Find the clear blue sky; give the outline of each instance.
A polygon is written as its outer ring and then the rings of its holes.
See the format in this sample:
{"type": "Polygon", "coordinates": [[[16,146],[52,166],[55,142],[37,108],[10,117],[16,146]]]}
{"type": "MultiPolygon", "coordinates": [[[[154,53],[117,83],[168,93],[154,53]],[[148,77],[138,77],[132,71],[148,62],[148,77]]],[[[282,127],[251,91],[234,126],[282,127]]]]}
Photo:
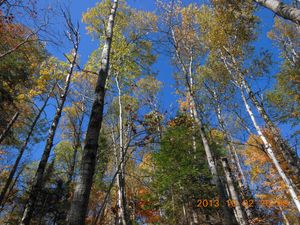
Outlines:
{"type": "MultiPolygon", "coordinates": [[[[92,7],[99,1],[93,0],[69,0],[67,1],[58,1],[59,4],[63,4],[70,7],[73,21],[80,21],[80,26],[81,40],[79,49],[81,62],[82,66],[87,61],[88,57],[98,46],[98,42],[92,40],[90,36],[86,34],[85,25],[81,21],[82,14],[87,11],[87,9],[92,7]]],[[[170,60],[165,56],[160,56],[154,67],[159,73],[158,78],[160,80],[164,83],[162,94],[161,104],[167,109],[173,104],[172,108],[176,106],[177,97],[174,92],[175,92],[174,83],[172,75],[174,70],[170,64],[170,60]]],[[[267,49],[272,52],[275,63],[271,70],[271,75],[275,74],[278,69],[278,50],[267,37],[267,32],[272,28],[274,15],[269,11],[260,7],[258,14],[262,21],[260,25],[259,36],[258,40],[254,43],[257,49],[264,48],[262,49],[267,49]]],[[[127,3],[132,7],[148,11],[152,11],[155,10],[155,1],[151,0],[128,0],[127,3]]],[[[48,49],[53,55],[63,60],[63,52],[70,49],[68,45],[66,45],[62,48],[58,49],[49,46],[48,49]]],[[[55,25],[55,29],[60,30],[64,30],[64,24],[63,19],[51,18],[57,21],[55,25]]],[[[56,0],[44,0],[39,4],[53,4],[56,0]]],[[[195,2],[199,2],[200,1],[182,0],[184,5],[195,2]]],[[[265,80],[258,85],[262,87],[268,85],[269,87],[273,84],[267,84],[265,80]]],[[[288,134],[289,127],[282,127],[283,134],[288,134]]],[[[44,146],[41,142],[38,146],[44,146]]],[[[48,114],[52,114],[50,110],[48,114]]]]}
{"type": "MultiPolygon", "coordinates": [[[[98,42],[92,40],[90,36],[86,34],[85,25],[81,21],[81,17],[84,12],[86,12],[88,8],[91,8],[99,1],[95,0],[88,0],[84,1],[80,0],[70,0],[68,1],[64,1],[64,4],[69,6],[71,11],[73,20],[80,22],[80,31],[81,35],[80,52],[81,63],[83,64],[87,61],[88,57],[98,46],[98,42]]],[[[167,104],[176,104],[176,97],[174,94],[174,88],[172,88],[173,84],[174,84],[172,76],[173,69],[170,65],[169,60],[166,56],[160,56],[155,66],[155,70],[159,70],[159,74],[158,78],[164,83],[163,98],[162,100],[164,105],[167,104]]],[[[258,15],[262,18],[262,22],[260,26],[260,32],[258,41],[254,44],[257,46],[257,49],[262,48],[267,49],[273,53],[275,57],[273,58],[277,60],[278,52],[277,48],[272,45],[271,41],[267,38],[266,34],[271,28],[273,24],[273,14],[267,10],[262,8],[258,11],[258,15]]],[[[147,11],[155,11],[155,0],[128,0],[127,2],[130,6],[135,8],[140,9],[147,11]]],[[[51,51],[56,57],[63,59],[62,52],[58,51],[51,51]]],[[[183,0],[183,4],[186,5],[190,3],[199,2],[201,1],[183,0]]],[[[271,72],[273,75],[278,68],[278,66],[274,66],[271,72]]],[[[58,29],[63,29],[63,21],[60,21],[58,29]]],[[[54,1],[48,0],[43,1],[50,3],[54,1]]],[[[68,51],[70,49],[64,49],[68,51]]]]}

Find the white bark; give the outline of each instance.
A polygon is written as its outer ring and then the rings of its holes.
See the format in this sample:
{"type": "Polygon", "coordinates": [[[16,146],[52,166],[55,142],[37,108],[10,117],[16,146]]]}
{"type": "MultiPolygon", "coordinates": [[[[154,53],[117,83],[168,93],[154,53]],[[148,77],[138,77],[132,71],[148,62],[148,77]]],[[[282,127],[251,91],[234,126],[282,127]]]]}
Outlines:
{"type": "Polygon", "coordinates": [[[288,5],[278,0],[253,0],[257,3],[269,9],[279,16],[292,21],[296,23],[296,24],[300,24],[300,11],[299,9],[288,5]]]}
{"type": "Polygon", "coordinates": [[[289,221],[282,209],[282,207],[279,207],[281,213],[284,221],[285,223],[285,225],[290,225],[289,221]]]}
{"type": "Polygon", "coordinates": [[[229,167],[228,162],[226,158],[223,158],[222,160],[222,164],[226,179],[228,187],[228,190],[231,197],[231,200],[233,200],[235,204],[235,208],[234,209],[236,213],[236,218],[239,224],[241,225],[245,225],[249,224],[243,210],[242,206],[240,202],[239,196],[234,185],[231,172],[229,167]]]}
{"type": "MultiPolygon", "coordinates": [[[[194,98],[194,91],[191,86],[190,80],[193,76],[192,69],[193,58],[191,57],[189,62],[188,69],[186,66],[180,55],[177,45],[177,41],[175,33],[171,26],[171,37],[174,43],[176,57],[181,67],[185,77],[187,89],[190,97],[190,110],[193,114],[193,119],[194,117],[195,123],[200,127],[199,131],[205,152],[208,164],[209,169],[212,175],[212,182],[216,185],[218,192],[221,201],[226,201],[226,194],[224,190],[223,185],[218,174],[217,169],[209,144],[208,140],[205,133],[204,127],[200,118],[197,112],[195,99],[194,98]]],[[[224,215],[224,223],[228,225],[232,225],[237,223],[234,222],[235,218],[232,212],[233,211],[223,204],[222,203],[222,208],[224,215]]]]}
{"type": "Polygon", "coordinates": [[[261,129],[256,121],[255,117],[246,99],[242,86],[239,86],[240,90],[243,101],[247,111],[258,134],[258,135],[263,142],[265,148],[268,154],[279,174],[287,186],[288,192],[290,193],[292,200],[296,206],[297,209],[300,213],[300,203],[297,196],[296,192],[293,187],[292,183],[283,170],[280,165],[277,159],[276,158],[271,146],[267,139],[264,135],[261,129]]]}
{"type": "Polygon", "coordinates": [[[118,214],[119,224],[126,225],[126,216],[125,212],[126,208],[125,199],[126,201],[125,186],[125,156],[123,140],[123,122],[122,107],[121,94],[121,90],[119,84],[118,79],[116,76],[115,80],[118,91],[118,96],[119,116],[119,155],[120,167],[120,171],[117,176],[118,192],[118,214]]]}
{"type": "MultiPolygon", "coordinates": [[[[218,105],[218,101],[216,93],[214,92],[217,108],[217,115],[218,121],[224,134],[224,139],[227,143],[229,147],[230,157],[236,174],[237,182],[239,188],[242,193],[242,197],[245,198],[249,197],[250,194],[252,196],[249,188],[243,171],[240,162],[236,149],[234,145],[232,145],[230,136],[227,131],[225,127],[225,124],[221,109],[219,103],[218,105]]],[[[246,206],[244,207],[245,211],[249,219],[253,219],[253,214],[250,208],[246,206]]]]}

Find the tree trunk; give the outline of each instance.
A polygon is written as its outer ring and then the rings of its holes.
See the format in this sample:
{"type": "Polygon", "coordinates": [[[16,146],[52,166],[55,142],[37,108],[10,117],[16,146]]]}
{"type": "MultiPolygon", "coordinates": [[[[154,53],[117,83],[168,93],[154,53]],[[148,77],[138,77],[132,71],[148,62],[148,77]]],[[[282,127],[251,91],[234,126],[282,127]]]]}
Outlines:
{"type": "MultiPolygon", "coordinates": [[[[126,206],[126,202],[125,181],[125,154],[124,149],[123,134],[124,136],[123,127],[123,120],[122,107],[121,94],[121,90],[119,84],[117,76],[115,79],[117,88],[118,90],[118,96],[119,116],[119,154],[120,170],[118,174],[117,180],[118,188],[118,205],[119,209],[118,214],[120,221],[119,221],[121,225],[126,225],[128,220],[126,206]]],[[[119,163],[117,161],[117,167],[119,163]]]]}
{"type": "MultiPolygon", "coordinates": [[[[238,77],[235,79],[233,74],[227,62],[225,57],[221,54],[221,57],[223,61],[225,66],[230,74],[233,76],[233,81],[238,87],[240,91],[241,95],[243,101],[247,112],[258,134],[258,135],[263,142],[263,143],[268,155],[272,161],[279,174],[287,186],[288,191],[290,194],[292,199],[295,204],[298,211],[300,212],[300,203],[297,196],[296,192],[293,186],[292,181],[288,178],[283,170],[280,165],[273,151],[272,147],[263,133],[261,129],[256,121],[255,117],[247,101],[244,92],[244,88],[246,91],[253,103],[256,107],[260,105],[256,98],[254,98],[255,96],[248,85],[247,84],[243,76],[243,73],[242,75],[238,69],[238,77]]],[[[261,113],[263,112],[259,110],[264,110],[263,106],[257,108],[261,116],[265,119],[267,118],[267,114],[265,113],[261,113]],[[265,117],[262,116],[264,115],[265,117]]],[[[226,51],[231,57],[235,67],[236,65],[235,59],[234,59],[231,55],[229,51],[225,48],[224,48],[226,51]]]]}
{"type": "Polygon", "coordinates": [[[68,173],[68,179],[66,183],[67,189],[69,189],[70,183],[73,181],[74,177],[75,168],[78,152],[81,148],[81,140],[82,126],[84,118],[84,113],[82,110],[82,115],[79,120],[79,124],[77,132],[75,126],[74,129],[74,134],[73,147],[72,145],[73,150],[73,154],[72,159],[68,173]]]}
{"type": "MultiPolygon", "coordinates": [[[[206,155],[209,168],[213,178],[212,177],[213,184],[215,184],[216,185],[220,200],[222,208],[222,210],[224,214],[224,223],[227,225],[232,225],[236,224],[235,219],[233,215],[233,213],[231,209],[225,205],[226,199],[227,201],[225,190],[217,171],[217,167],[212,155],[209,144],[207,138],[205,134],[204,127],[202,123],[197,114],[197,113],[196,109],[193,110],[194,114],[194,119],[198,125],[200,129],[199,130],[202,141],[206,155]]],[[[195,106],[194,98],[192,96],[191,98],[192,104],[195,106]]]]}
{"type": "Polygon", "coordinates": [[[172,39],[175,44],[175,53],[184,74],[187,88],[190,98],[190,110],[193,114],[193,117],[196,123],[200,127],[199,131],[204,148],[206,155],[209,168],[212,175],[212,181],[214,185],[216,185],[219,196],[221,202],[222,210],[224,214],[224,223],[227,225],[232,225],[236,224],[235,218],[231,209],[224,204],[227,201],[226,196],[225,189],[222,183],[217,171],[217,167],[213,158],[212,154],[205,132],[204,127],[200,118],[198,115],[195,102],[194,95],[193,87],[191,85],[193,78],[192,70],[193,58],[191,57],[187,68],[181,57],[177,47],[177,42],[174,30],[171,27],[171,33],[172,39]]]}
{"type": "Polygon", "coordinates": [[[79,176],[75,190],[74,195],[68,217],[68,225],[81,225],[85,224],[85,216],[86,216],[89,199],[90,192],[93,180],[93,176],[95,171],[95,166],[97,155],[98,145],[98,141],[103,117],[103,113],[106,81],[108,75],[110,54],[113,35],[113,30],[116,13],[118,5],[118,0],[114,0],[108,21],[106,32],[106,39],[103,47],[101,63],[101,67],[99,73],[95,91],[95,99],[93,103],[92,109],[88,125],[87,130],[81,163],[79,174],[79,176]]]}
{"type": "Polygon", "coordinates": [[[13,125],[16,121],[19,115],[19,112],[16,112],[13,117],[10,121],[5,129],[0,136],[0,145],[4,139],[5,139],[13,125]]]}
{"type": "Polygon", "coordinates": [[[266,112],[262,103],[258,100],[256,96],[251,89],[245,78],[243,72],[239,68],[235,59],[231,54],[229,50],[225,47],[223,47],[226,52],[230,55],[232,62],[232,68],[238,73],[235,75],[233,74],[230,67],[230,63],[228,63],[226,57],[225,58],[221,52],[221,57],[228,71],[232,76],[234,82],[239,81],[241,86],[245,89],[246,92],[249,97],[266,124],[268,129],[271,133],[273,138],[283,157],[287,162],[289,166],[292,170],[293,175],[296,174],[296,185],[299,189],[300,182],[297,178],[300,177],[300,160],[292,149],[288,145],[283,139],[279,131],[276,127],[271,120],[269,116],[266,112]]]}
{"type": "Polygon", "coordinates": [[[34,211],[35,203],[43,185],[43,180],[44,174],[47,164],[48,159],[52,148],[55,135],[59,122],[68,92],[73,71],[76,65],[77,54],[78,50],[78,38],[74,44],[74,49],[72,63],[71,61],[68,74],[66,78],[66,83],[64,88],[63,93],[60,97],[60,101],[50,128],[47,139],[45,148],[41,159],[39,163],[37,171],[34,178],[28,201],[26,205],[25,210],[23,214],[21,225],[29,225],[34,211]]]}
{"type": "Polygon", "coordinates": [[[290,6],[278,0],[253,0],[257,3],[267,8],[272,11],[279,16],[283,18],[291,21],[299,25],[300,23],[300,9],[290,6]]]}
{"type": "MultiPolygon", "coordinates": [[[[235,147],[232,143],[232,140],[229,133],[227,132],[225,123],[224,119],[222,115],[222,111],[219,103],[219,99],[217,94],[213,89],[212,93],[215,100],[216,108],[216,112],[218,120],[220,127],[223,132],[225,144],[227,144],[229,148],[229,153],[230,159],[232,163],[234,172],[234,177],[236,178],[238,186],[240,190],[242,199],[250,199],[254,198],[249,187],[240,163],[240,161],[235,147]]],[[[249,220],[254,219],[254,217],[253,213],[254,209],[247,206],[243,206],[245,207],[245,211],[249,220]]]]}
{"type": "MultiPolygon", "coordinates": [[[[286,160],[289,166],[296,175],[297,175],[298,179],[300,179],[300,160],[297,156],[288,145],[289,144],[286,144],[277,128],[275,126],[266,112],[262,104],[256,97],[249,85],[243,76],[243,75],[240,76],[242,84],[242,85],[246,92],[249,97],[266,124],[268,129],[271,131],[273,137],[275,142],[276,142],[277,146],[282,154],[284,159],[286,160]]],[[[299,186],[299,182],[297,179],[297,183],[299,186]]]]}
{"type": "Polygon", "coordinates": [[[24,152],[25,151],[30,139],[32,134],[39,119],[46,106],[51,95],[56,85],[56,83],[46,98],[42,106],[39,110],[37,115],[34,120],[32,124],[25,140],[20,150],[16,160],[11,171],[10,172],[5,184],[1,192],[0,197],[0,205],[4,204],[3,203],[4,198],[9,187],[17,170],[22,157],[24,152]]]}
{"type": "Polygon", "coordinates": [[[284,225],[290,225],[289,221],[282,208],[283,207],[279,207],[282,217],[283,217],[284,225]]]}
{"type": "Polygon", "coordinates": [[[233,200],[235,204],[234,211],[235,209],[236,214],[236,218],[239,224],[242,225],[247,225],[249,224],[247,220],[247,218],[240,202],[239,194],[238,193],[234,185],[233,179],[230,168],[228,162],[226,158],[222,158],[222,164],[226,179],[230,196],[231,197],[230,200],[233,200]]]}
{"type": "Polygon", "coordinates": [[[255,118],[253,113],[246,99],[242,86],[239,86],[240,90],[244,104],[249,115],[256,130],[258,134],[258,135],[263,142],[265,148],[276,169],[286,185],[289,193],[290,193],[292,200],[295,204],[298,211],[300,212],[300,203],[298,199],[297,195],[290,180],[286,175],[282,168],[281,168],[280,164],[276,158],[271,146],[268,141],[266,137],[264,135],[261,129],[258,125],[255,118]]]}

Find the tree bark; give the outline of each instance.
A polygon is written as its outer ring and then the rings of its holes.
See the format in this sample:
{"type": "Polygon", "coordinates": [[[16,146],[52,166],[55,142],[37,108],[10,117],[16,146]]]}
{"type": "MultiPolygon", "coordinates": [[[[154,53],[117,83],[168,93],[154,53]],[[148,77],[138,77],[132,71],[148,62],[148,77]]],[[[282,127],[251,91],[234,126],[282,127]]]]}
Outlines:
{"type": "MultiPolygon", "coordinates": [[[[235,219],[233,215],[232,210],[224,204],[227,200],[225,191],[223,190],[225,189],[222,183],[218,173],[216,164],[214,160],[205,132],[204,127],[201,120],[198,117],[196,109],[193,110],[194,115],[194,119],[198,125],[200,129],[199,130],[202,141],[206,155],[209,168],[213,178],[212,177],[213,184],[215,184],[216,185],[220,200],[222,208],[222,210],[224,214],[224,223],[227,225],[231,225],[236,224],[235,219]]],[[[195,105],[195,102],[193,97],[191,97],[192,105],[196,106],[195,105]]]]}
{"type": "MultiPolygon", "coordinates": [[[[216,185],[217,190],[222,203],[226,202],[227,198],[226,197],[225,189],[220,178],[218,173],[216,164],[213,157],[208,141],[203,124],[197,112],[196,103],[194,97],[194,92],[191,83],[193,76],[191,66],[193,59],[191,56],[188,67],[187,68],[185,64],[181,58],[177,45],[176,35],[172,27],[171,29],[171,37],[174,43],[175,52],[177,60],[178,60],[184,74],[187,88],[190,98],[190,110],[193,114],[193,119],[194,117],[195,122],[198,126],[200,128],[199,131],[203,145],[206,155],[209,169],[212,175],[212,181],[214,185],[216,185]]],[[[221,204],[224,215],[224,223],[227,225],[232,225],[236,224],[235,218],[231,209],[224,204],[221,204]]]]}
{"type": "Polygon", "coordinates": [[[296,174],[296,183],[296,187],[299,188],[299,181],[297,178],[300,177],[300,160],[287,143],[283,139],[280,133],[276,127],[271,120],[269,116],[265,110],[262,103],[259,101],[251,89],[244,76],[243,72],[241,72],[239,68],[235,59],[228,50],[224,46],[224,50],[230,55],[232,62],[232,66],[237,73],[238,74],[234,75],[230,67],[230,63],[228,63],[226,57],[222,55],[221,57],[223,61],[225,66],[230,74],[232,75],[233,81],[235,83],[241,88],[245,90],[247,94],[266,124],[268,129],[271,133],[273,138],[283,157],[286,161],[292,170],[292,175],[296,174]]]}
{"type": "Polygon", "coordinates": [[[105,93],[105,87],[109,69],[109,64],[112,40],[113,36],[113,30],[117,8],[118,6],[118,0],[114,0],[111,10],[106,31],[106,38],[103,49],[102,53],[101,66],[98,77],[95,90],[95,99],[93,103],[92,109],[88,125],[87,130],[81,163],[79,174],[79,176],[75,190],[74,195],[68,217],[68,225],[81,225],[85,224],[85,216],[86,216],[89,199],[90,192],[93,180],[93,176],[95,171],[95,166],[97,155],[98,145],[98,141],[103,117],[103,113],[105,93]]]}
{"type": "Polygon", "coordinates": [[[228,187],[229,193],[231,198],[230,199],[234,201],[235,205],[234,209],[236,213],[236,218],[239,224],[242,225],[247,225],[249,224],[241,203],[240,200],[239,195],[234,185],[232,174],[227,160],[226,158],[222,158],[222,165],[225,175],[228,187]]]}
{"type": "Polygon", "coordinates": [[[290,193],[292,200],[295,204],[298,211],[300,212],[300,201],[299,201],[296,193],[290,180],[286,175],[282,168],[281,168],[280,164],[276,158],[272,148],[267,139],[264,135],[261,129],[258,125],[255,118],[253,113],[246,99],[242,86],[239,86],[240,90],[244,104],[249,115],[258,134],[258,135],[263,142],[265,148],[268,154],[279,174],[283,180],[287,187],[289,193],[290,193]]]}
{"type": "Polygon", "coordinates": [[[49,156],[52,148],[55,135],[61,116],[68,92],[73,72],[76,65],[76,60],[77,58],[79,37],[77,37],[76,43],[74,43],[74,47],[73,58],[71,62],[68,74],[66,78],[66,83],[64,88],[63,93],[60,97],[60,101],[50,128],[47,139],[45,148],[41,159],[39,163],[37,171],[34,178],[28,201],[25,208],[22,219],[21,225],[29,225],[35,208],[35,203],[43,185],[43,179],[49,156]]]}
{"type": "MultiPolygon", "coordinates": [[[[241,74],[241,80],[243,88],[245,89],[247,94],[263,119],[267,126],[267,127],[271,132],[275,142],[277,143],[277,146],[282,154],[284,159],[286,160],[289,166],[292,170],[297,176],[299,179],[300,177],[300,160],[297,156],[283,139],[280,133],[271,120],[269,116],[266,112],[262,104],[256,97],[249,85],[243,76],[241,74]]],[[[299,186],[298,182],[297,183],[299,186]]]]}
{"type": "MultiPolygon", "coordinates": [[[[296,174],[296,177],[300,177],[300,160],[297,156],[283,139],[280,133],[271,120],[269,116],[266,112],[264,108],[262,103],[257,99],[246,80],[243,73],[240,70],[235,59],[228,50],[225,46],[224,49],[231,58],[232,64],[228,63],[226,58],[221,52],[221,57],[223,61],[225,66],[230,74],[232,75],[233,81],[240,89],[243,95],[244,94],[243,90],[245,90],[247,94],[266,124],[268,129],[271,133],[273,137],[277,147],[278,147],[284,158],[287,162],[289,166],[292,170],[292,172],[296,174]],[[236,71],[238,75],[234,75],[230,67],[230,64],[236,71]]],[[[296,184],[299,185],[298,179],[296,184]]],[[[272,147],[272,145],[269,146],[272,147]]]]}
{"type": "Polygon", "coordinates": [[[127,212],[126,207],[126,202],[125,181],[125,156],[123,138],[124,133],[123,130],[123,118],[122,107],[121,94],[121,90],[119,84],[118,78],[116,76],[115,80],[118,91],[118,96],[119,116],[119,151],[117,164],[117,167],[120,161],[120,170],[117,177],[118,193],[118,216],[119,222],[118,224],[122,225],[126,225],[128,220],[127,212]]]}
{"type": "Polygon", "coordinates": [[[0,136],[0,145],[4,139],[5,139],[13,125],[16,121],[19,115],[19,112],[16,112],[13,117],[10,121],[5,129],[0,136]]]}
{"type": "Polygon", "coordinates": [[[30,139],[32,134],[39,119],[46,106],[51,95],[56,85],[56,83],[46,98],[42,106],[39,110],[32,124],[25,140],[20,150],[16,160],[11,171],[10,172],[5,184],[2,190],[1,189],[0,200],[0,205],[4,204],[3,203],[4,198],[9,187],[17,170],[22,157],[24,152],[25,151],[30,139]]]}
{"type": "Polygon", "coordinates": [[[253,1],[267,8],[272,11],[277,15],[283,18],[291,21],[299,25],[300,23],[300,9],[290,6],[278,0],[255,0],[253,1]]]}
{"type": "MultiPolygon", "coordinates": [[[[236,178],[238,186],[240,190],[242,199],[249,199],[253,198],[253,196],[249,187],[240,163],[240,161],[235,147],[232,143],[232,139],[229,133],[227,132],[224,118],[223,117],[222,112],[219,101],[219,98],[215,90],[214,91],[213,89],[212,94],[215,100],[216,107],[215,108],[218,120],[220,127],[223,132],[224,136],[224,140],[227,145],[228,145],[229,149],[229,155],[233,166],[234,176],[236,178]]],[[[244,206],[248,219],[250,220],[254,219],[254,214],[256,213],[253,213],[254,209],[246,206],[244,206]]]]}

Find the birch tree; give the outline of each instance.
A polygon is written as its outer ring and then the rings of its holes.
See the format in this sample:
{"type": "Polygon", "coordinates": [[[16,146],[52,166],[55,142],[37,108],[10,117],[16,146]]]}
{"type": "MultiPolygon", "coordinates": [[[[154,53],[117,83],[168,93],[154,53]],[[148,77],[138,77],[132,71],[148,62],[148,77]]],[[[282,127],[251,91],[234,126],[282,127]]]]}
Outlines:
{"type": "Polygon", "coordinates": [[[277,0],[255,0],[253,1],[265,7],[273,12],[277,15],[283,18],[291,21],[299,25],[300,23],[300,9],[297,8],[284,3],[284,2],[277,0]]]}
{"type": "MultiPolygon", "coordinates": [[[[171,45],[174,53],[174,62],[178,67],[183,77],[182,79],[188,95],[190,103],[189,109],[193,118],[195,121],[195,125],[199,127],[199,132],[206,154],[207,160],[212,177],[212,182],[217,188],[221,201],[226,201],[226,194],[224,191],[223,185],[221,181],[217,167],[208,139],[202,119],[203,115],[199,115],[198,112],[201,111],[201,106],[197,103],[194,82],[195,70],[201,61],[201,57],[205,54],[205,49],[201,44],[197,32],[197,25],[192,23],[191,15],[199,13],[197,6],[191,5],[189,7],[180,9],[180,5],[172,5],[170,6],[165,6],[165,11],[167,12],[165,21],[166,21],[168,31],[167,33],[168,37],[171,41],[171,45]],[[180,16],[175,12],[180,12],[182,17],[182,22],[178,21],[174,22],[173,18],[177,18],[180,16]]],[[[222,208],[224,215],[224,220],[225,224],[230,224],[235,223],[235,219],[231,210],[223,204],[222,208]]]]}
{"type": "Polygon", "coordinates": [[[42,157],[39,163],[38,168],[36,172],[25,209],[23,215],[21,224],[25,225],[29,224],[33,214],[35,205],[35,202],[43,184],[43,179],[48,159],[52,148],[55,135],[59,122],[66,99],[70,86],[72,76],[76,65],[76,61],[78,56],[78,52],[79,38],[78,28],[75,27],[66,15],[66,20],[69,31],[69,39],[73,45],[73,49],[72,58],[69,62],[70,63],[67,76],[66,75],[65,87],[63,88],[59,103],[53,120],[50,128],[45,147],[42,157]]]}
{"type": "Polygon", "coordinates": [[[85,224],[85,218],[87,210],[89,198],[95,167],[98,145],[98,140],[100,132],[103,117],[103,113],[106,81],[110,65],[110,57],[111,47],[113,35],[113,31],[118,5],[118,0],[114,0],[109,14],[107,25],[105,28],[106,29],[101,61],[101,66],[99,72],[95,90],[95,96],[89,121],[86,134],[85,141],[83,149],[83,153],[80,165],[79,176],[76,186],[68,217],[68,224],[72,225],[79,224],[85,224]]]}

